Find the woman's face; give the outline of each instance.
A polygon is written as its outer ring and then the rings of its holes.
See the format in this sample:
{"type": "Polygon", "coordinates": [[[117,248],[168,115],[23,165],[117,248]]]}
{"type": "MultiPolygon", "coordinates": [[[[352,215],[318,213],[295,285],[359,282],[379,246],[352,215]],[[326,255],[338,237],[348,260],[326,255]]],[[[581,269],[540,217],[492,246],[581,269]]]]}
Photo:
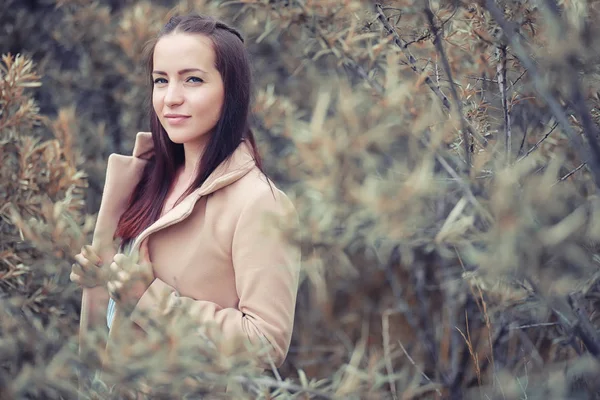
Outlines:
{"type": "Polygon", "coordinates": [[[215,66],[215,54],[212,46],[212,42],[207,36],[199,34],[175,33],[160,38],[155,47],[153,57],[153,70],[152,74],[153,86],[152,98],[154,110],[171,141],[182,144],[206,143],[220,116],[224,98],[224,88],[221,76],[215,66]]]}

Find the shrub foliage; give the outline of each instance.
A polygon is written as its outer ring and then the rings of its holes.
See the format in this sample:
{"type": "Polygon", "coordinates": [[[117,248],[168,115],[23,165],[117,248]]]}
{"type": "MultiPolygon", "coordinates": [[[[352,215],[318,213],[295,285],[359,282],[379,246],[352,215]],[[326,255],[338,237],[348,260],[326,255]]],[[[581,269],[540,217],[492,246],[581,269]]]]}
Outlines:
{"type": "Polygon", "coordinates": [[[598,4],[592,2],[510,1],[447,2],[428,0],[394,0],[381,4],[361,0],[121,1],[57,0],[43,3],[11,1],[0,16],[0,48],[6,48],[0,68],[1,235],[0,246],[0,398],[76,398],[76,371],[87,372],[99,357],[77,358],[76,341],[80,292],[67,280],[73,255],[89,241],[100,196],[107,154],[130,151],[135,132],[146,129],[148,92],[140,50],[171,14],[191,11],[214,15],[241,28],[252,56],[256,87],[252,121],[270,176],[291,196],[300,214],[302,229],[289,235],[303,248],[303,272],[292,345],[284,367],[259,376],[250,354],[228,359],[180,323],[162,327],[144,343],[122,344],[123,362],[105,375],[113,384],[98,383],[86,396],[94,398],[133,398],[136,389],[155,398],[198,397],[217,386],[236,383],[233,398],[457,398],[596,398],[600,393],[600,265],[600,147],[599,141],[600,91],[598,4]]]}

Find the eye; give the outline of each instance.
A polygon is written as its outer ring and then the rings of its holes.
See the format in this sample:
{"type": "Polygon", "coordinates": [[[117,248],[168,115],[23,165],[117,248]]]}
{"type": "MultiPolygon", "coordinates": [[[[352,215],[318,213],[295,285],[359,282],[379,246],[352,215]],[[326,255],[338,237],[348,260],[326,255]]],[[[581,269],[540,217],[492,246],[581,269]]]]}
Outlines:
{"type": "Polygon", "coordinates": [[[158,77],[160,78],[156,78],[153,80],[154,84],[159,84],[168,82],[165,80],[167,79],[162,78],[158,77]]]}
{"type": "Polygon", "coordinates": [[[188,78],[187,81],[193,83],[200,83],[204,82],[201,78],[193,76],[192,76],[188,78]]]}

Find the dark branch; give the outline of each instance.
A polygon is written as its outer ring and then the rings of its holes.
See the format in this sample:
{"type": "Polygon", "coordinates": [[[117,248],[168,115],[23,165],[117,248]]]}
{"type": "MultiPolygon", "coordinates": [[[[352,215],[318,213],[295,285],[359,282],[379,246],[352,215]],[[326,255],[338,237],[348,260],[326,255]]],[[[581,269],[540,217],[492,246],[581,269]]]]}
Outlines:
{"type": "MultiPolygon", "coordinates": [[[[596,186],[600,189],[600,152],[596,153],[597,148],[592,143],[592,150],[595,152],[590,152],[576,132],[573,130],[563,109],[559,103],[551,94],[535,65],[528,55],[521,43],[513,24],[510,24],[504,17],[503,13],[498,7],[493,0],[485,0],[485,4],[487,9],[502,29],[504,34],[511,44],[513,50],[523,66],[528,70],[533,80],[534,86],[540,95],[548,105],[553,115],[567,136],[578,156],[586,163],[588,170],[592,173],[596,186]]],[[[585,132],[588,135],[592,132],[585,132]]]]}
{"type": "Polygon", "coordinates": [[[459,98],[453,78],[451,68],[441,41],[440,31],[435,24],[434,15],[427,3],[424,8],[424,12],[428,20],[431,29],[434,34],[434,44],[441,57],[443,67],[450,82],[450,86],[452,97],[457,107],[457,112],[460,119],[462,135],[463,135],[463,143],[465,152],[465,156],[467,167],[469,171],[471,164],[470,137],[469,133],[471,132],[465,121],[462,108],[462,103],[459,98]]]}

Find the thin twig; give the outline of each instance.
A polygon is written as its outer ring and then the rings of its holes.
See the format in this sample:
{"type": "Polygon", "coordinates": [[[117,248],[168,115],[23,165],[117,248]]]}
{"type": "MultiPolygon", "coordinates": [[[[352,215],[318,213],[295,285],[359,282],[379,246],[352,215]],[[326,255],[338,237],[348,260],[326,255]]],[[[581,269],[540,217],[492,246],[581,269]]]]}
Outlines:
{"type": "MultiPolygon", "coordinates": [[[[375,7],[379,19],[389,35],[390,33],[394,38],[394,42],[400,49],[408,60],[410,68],[417,74],[421,74],[422,73],[417,66],[417,61],[408,48],[409,43],[405,43],[393,27],[392,27],[383,11],[384,9],[380,4],[376,4],[375,7]]],[[[449,100],[433,82],[429,76],[426,76],[424,81],[428,86],[437,96],[441,101],[443,106],[448,110],[451,108],[449,100]]]]}
{"type": "Polygon", "coordinates": [[[508,330],[515,330],[531,328],[540,327],[544,327],[555,326],[559,325],[558,323],[554,322],[551,322],[547,323],[542,323],[530,324],[515,326],[509,326],[508,330]]]}
{"type": "MultiPolygon", "coordinates": [[[[520,41],[519,37],[514,28],[504,17],[503,13],[493,0],[485,0],[486,7],[495,21],[499,24],[521,63],[529,72],[532,77],[535,88],[548,105],[553,115],[567,136],[571,144],[581,160],[585,160],[589,170],[592,174],[596,185],[600,189],[600,152],[595,154],[596,148],[592,143],[597,143],[593,138],[591,142],[594,153],[590,153],[589,149],[585,146],[581,139],[573,130],[563,109],[557,100],[553,97],[530,57],[520,41]]],[[[591,134],[591,132],[586,132],[586,134],[591,134]]]]}
{"type": "MultiPolygon", "coordinates": [[[[378,17],[388,34],[392,34],[394,43],[398,46],[408,60],[408,64],[415,73],[421,76],[424,72],[423,70],[417,67],[417,61],[408,48],[408,45],[413,42],[405,42],[400,36],[395,29],[389,22],[383,11],[386,8],[376,3],[375,7],[378,17]]],[[[439,86],[439,77],[438,80],[438,85],[435,84],[429,75],[425,75],[424,81],[428,86],[440,100],[447,111],[451,111],[452,107],[450,102],[439,86]]],[[[471,127],[468,122],[463,117],[461,104],[457,104],[461,112],[461,122],[467,126],[466,135],[463,128],[463,135],[468,136],[469,133],[474,138],[478,140],[480,144],[487,144],[487,139],[471,127]]],[[[465,146],[468,150],[469,144],[467,140],[465,146]]],[[[448,22],[448,19],[443,22],[448,22]]]]}
{"type": "Polygon", "coordinates": [[[551,129],[531,148],[529,149],[525,155],[521,157],[518,161],[519,162],[536,150],[545,139],[548,138],[551,133],[555,130],[558,125],[559,124],[555,122],[551,129]]]}
{"type": "Polygon", "coordinates": [[[428,0],[425,0],[424,12],[427,17],[430,27],[434,35],[434,44],[441,57],[442,64],[450,83],[451,96],[456,104],[456,109],[457,115],[460,120],[463,142],[465,153],[465,158],[467,166],[467,172],[471,166],[470,137],[472,136],[468,134],[471,132],[467,125],[463,114],[462,103],[459,98],[453,78],[451,68],[443,46],[441,40],[440,31],[436,25],[434,19],[434,15],[428,4],[428,0]]]}
{"type": "Polygon", "coordinates": [[[527,70],[524,70],[518,78],[508,87],[507,91],[511,90],[514,86],[515,85],[519,82],[519,80],[523,78],[523,77],[527,72],[527,70]]]}
{"type": "Polygon", "coordinates": [[[512,138],[510,114],[507,98],[506,75],[506,71],[507,53],[506,46],[501,46],[498,48],[500,59],[497,65],[498,79],[498,83],[501,95],[501,99],[503,111],[505,138],[505,153],[506,161],[509,165],[511,161],[511,144],[512,138]]]}
{"type": "Polygon", "coordinates": [[[556,182],[555,181],[554,185],[560,183],[558,182],[564,181],[572,175],[578,171],[585,166],[585,163],[583,163],[565,175],[556,182]]]}
{"type": "Polygon", "coordinates": [[[568,296],[568,300],[569,304],[573,310],[576,318],[575,324],[573,325],[573,329],[582,341],[589,352],[598,359],[600,359],[600,338],[594,327],[590,322],[588,317],[585,313],[585,309],[580,303],[579,297],[573,294],[568,296]]]}
{"type": "Polygon", "coordinates": [[[491,215],[478,201],[468,185],[464,181],[458,174],[449,164],[443,157],[436,152],[435,154],[436,158],[442,166],[451,176],[459,185],[463,190],[470,201],[482,214],[487,221],[492,221],[493,219],[491,215]]]}
{"type": "Polygon", "coordinates": [[[463,338],[468,347],[469,353],[471,355],[475,368],[476,375],[478,380],[478,384],[480,385],[482,384],[481,377],[481,373],[478,356],[473,347],[469,329],[468,324],[468,317],[466,309],[465,314],[466,328],[467,336],[462,332],[459,327],[455,326],[455,328],[460,334],[463,338]]]}
{"type": "Polygon", "coordinates": [[[398,399],[396,388],[396,385],[392,377],[394,373],[393,368],[392,361],[390,356],[389,337],[389,316],[394,311],[386,310],[382,316],[382,330],[384,353],[387,373],[390,376],[389,383],[391,393],[394,400],[398,399]]]}
{"type": "Polygon", "coordinates": [[[411,363],[423,377],[427,380],[431,382],[431,380],[425,372],[420,368],[409,354],[405,348],[400,340],[397,341],[397,342],[401,348],[404,353],[411,363]]]}
{"type": "MultiPolygon", "coordinates": [[[[585,316],[577,298],[572,294],[567,297],[568,303],[563,300],[554,298],[554,303],[558,302],[558,304],[552,304],[539,289],[534,281],[529,277],[525,278],[531,286],[535,294],[548,305],[553,314],[557,317],[559,323],[572,338],[579,338],[585,346],[589,353],[597,359],[600,359],[600,340],[597,335],[586,316],[585,316]],[[575,322],[563,313],[565,312],[575,317],[575,322]],[[557,308],[557,305],[563,305],[564,312],[557,308]]],[[[576,352],[581,352],[575,340],[570,340],[569,343],[576,352]]]]}
{"type": "MultiPolygon", "coordinates": [[[[349,55],[342,49],[337,49],[328,39],[327,35],[319,25],[315,22],[314,29],[323,42],[332,52],[337,58],[342,60],[343,65],[353,70],[365,81],[380,94],[384,94],[384,88],[380,83],[370,77],[363,67],[360,65],[349,55]],[[341,53],[341,57],[333,50],[334,48],[341,53]]],[[[297,0],[298,3],[303,11],[307,16],[311,16],[311,14],[302,0],[297,0]]]]}
{"type": "Polygon", "coordinates": [[[528,128],[530,127],[527,125],[525,125],[523,136],[517,153],[517,157],[521,154],[524,147],[525,141],[526,143],[528,128]]]}
{"type": "Polygon", "coordinates": [[[294,391],[297,393],[304,393],[311,394],[319,398],[326,399],[334,399],[330,395],[322,391],[315,389],[307,388],[288,382],[280,382],[272,378],[268,377],[260,377],[262,378],[240,376],[236,376],[231,379],[238,383],[248,385],[263,385],[272,388],[278,388],[290,391],[294,391]]]}

